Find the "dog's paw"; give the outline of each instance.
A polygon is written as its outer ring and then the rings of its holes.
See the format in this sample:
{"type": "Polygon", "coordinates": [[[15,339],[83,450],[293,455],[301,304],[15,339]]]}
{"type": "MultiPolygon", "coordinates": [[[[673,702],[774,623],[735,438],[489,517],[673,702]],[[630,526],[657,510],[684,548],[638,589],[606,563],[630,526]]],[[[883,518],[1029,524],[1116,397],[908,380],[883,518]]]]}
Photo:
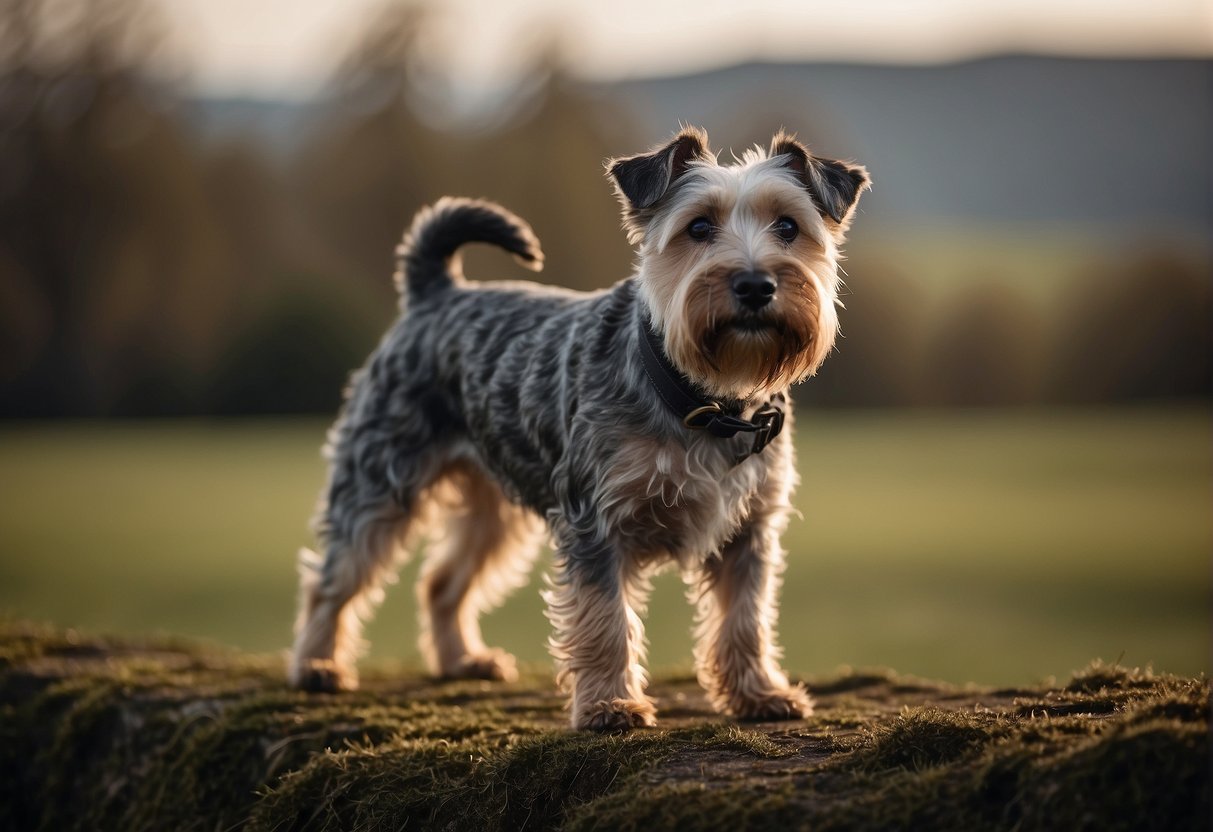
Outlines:
{"type": "Polygon", "coordinates": [[[481,653],[464,655],[457,664],[443,670],[442,677],[449,679],[478,679],[509,682],[515,681],[518,677],[515,657],[501,649],[493,648],[481,653]]]}
{"type": "Polygon", "coordinates": [[[739,720],[760,722],[773,721],[800,720],[813,714],[813,703],[804,687],[797,685],[786,689],[774,690],[764,694],[743,699],[734,706],[735,715],[739,720]]]}
{"type": "Polygon", "coordinates": [[[634,728],[653,727],[656,723],[655,715],[656,711],[652,703],[646,700],[615,699],[611,700],[601,700],[583,708],[574,721],[574,729],[605,733],[622,733],[634,728]]]}
{"type": "Polygon", "coordinates": [[[333,660],[311,659],[292,665],[289,675],[289,681],[292,687],[303,691],[317,693],[331,693],[355,690],[358,686],[357,677],[353,673],[341,670],[333,660]]]}

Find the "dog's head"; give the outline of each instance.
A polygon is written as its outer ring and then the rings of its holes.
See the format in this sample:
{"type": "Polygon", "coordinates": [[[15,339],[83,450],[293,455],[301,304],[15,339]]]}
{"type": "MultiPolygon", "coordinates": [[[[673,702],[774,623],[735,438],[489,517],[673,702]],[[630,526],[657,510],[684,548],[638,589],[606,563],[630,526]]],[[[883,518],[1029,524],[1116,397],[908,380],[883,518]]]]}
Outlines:
{"type": "Polygon", "coordinates": [[[780,390],[814,373],[832,347],[838,328],[836,309],[840,247],[862,191],[870,185],[866,170],[859,165],[815,157],[791,135],[775,134],[768,151],[758,147],[746,151],[735,165],[719,165],[701,129],[686,128],[667,144],[649,153],[609,161],[607,170],[622,204],[629,241],[639,246],[641,293],[673,364],[712,395],[739,398],[780,390]]]}

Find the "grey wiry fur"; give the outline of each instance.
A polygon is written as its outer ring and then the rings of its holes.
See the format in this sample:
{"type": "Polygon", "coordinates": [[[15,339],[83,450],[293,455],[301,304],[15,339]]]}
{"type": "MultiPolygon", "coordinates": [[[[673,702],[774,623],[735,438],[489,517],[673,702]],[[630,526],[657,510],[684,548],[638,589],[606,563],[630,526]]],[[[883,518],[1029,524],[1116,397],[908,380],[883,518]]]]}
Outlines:
{"type": "Polygon", "coordinates": [[[526,283],[469,283],[461,277],[456,251],[466,241],[494,242],[536,267],[543,259],[527,224],[488,202],[446,198],[418,215],[399,252],[403,312],[349,386],[346,404],[329,438],[330,481],[316,521],[324,557],[304,553],[302,599],[290,679],[301,688],[331,690],[355,686],[360,624],[415,532],[434,537],[421,578],[422,648],[436,674],[509,679],[513,658],[483,643],[477,617],[523,581],[546,523],[557,554],[545,597],[555,632],[550,645],[571,698],[572,724],[578,728],[616,729],[653,724],[655,708],[645,694],[643,614],[652,569],[672,561],[684,571],[699,609],[698,671],[717,708],[744,718],[798,717],[811,709],[806,694],[780,671],[774,634],[775,599],[783,558],[779,542],[795,483],[790,425],[762,454],[734,464],[751,438],[720,439],[687,429],[663,404],[645,374],[637,347],[640,322],[652,320],[675,364],[706,392],[736,401],[746,415],[816,368],[834,340],[837,244],[854,203],[834,193],[824,200],[788,151],[792,138],[779,136],[779,153],[751,150],[737,167],[719,167],[699,130],[645,156],[615,162],[612,170],[641,259],[640,272],[605,291],[585,294],[526,283]],[[761,267],[778,276],[777,302],[746,330],[728,328],[740,315],[722,283],[730,269],[761,267]],[[804,231],[796,244],[773,239],[765,207],[795,217],[804,231]],[[680,232],[690,215],[710,215],[719,228],[710,244],[689,243],[680,232]],[[711,355],[696,354],[699,337],[712,344],[711,355]]]}

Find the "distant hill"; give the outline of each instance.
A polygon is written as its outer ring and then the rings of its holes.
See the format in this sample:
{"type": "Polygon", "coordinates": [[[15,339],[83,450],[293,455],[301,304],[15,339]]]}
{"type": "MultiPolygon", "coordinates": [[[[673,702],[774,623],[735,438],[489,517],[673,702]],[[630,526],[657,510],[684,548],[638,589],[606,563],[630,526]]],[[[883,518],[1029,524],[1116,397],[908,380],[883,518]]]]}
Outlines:
{"type": "MultiPolygon", "coordinates": [[[[1213,224],[1213,161],[1213,60],[1104,60],[1010,55],[940,66],[904,66],[841,64],[750,64],[681,76],[587,85],[593,94],[631,114],[641,144],[661,140],[682,121],[706,125],[716,146],[738,151],[782,125],[797,131],[822,153],[853,157],[869,166],[876,188],[864,204],[864,227],[953,224],[989,227],[1003,223],[1058,224],[1100,236],[1168,230],[1187,237],[1207,236],[1213,224]]],[[[252,132],[280,153],[294,150],[316,115],[306,104],[242,99],[201,99],[190,107],[194,125],[208,138],[252,132]]]]}
{"type": "Polygon", "coordinates": [[[783,123],[825,153],[849,156],[868,164],[876,186],[865,206],[865,223],[947,219],[956,223],[1075,223],[1115,233],[1141,223],[1172,226],[1181,233],[1207,234],[1211,226],[1210,192],[1213,187],[1213,62],[1194,60],[1096,60],[1022,56],[992,58],[941,66],[883,66],[840,64],[752,64],[679,77],[628,81],[604,89],[635,113],[648,136],[659,139],[681,120],[707,125],[714,142],[739,150],[783,123]],[[745,128],[713,130],[713,125],[736,122],[745,128]]]}

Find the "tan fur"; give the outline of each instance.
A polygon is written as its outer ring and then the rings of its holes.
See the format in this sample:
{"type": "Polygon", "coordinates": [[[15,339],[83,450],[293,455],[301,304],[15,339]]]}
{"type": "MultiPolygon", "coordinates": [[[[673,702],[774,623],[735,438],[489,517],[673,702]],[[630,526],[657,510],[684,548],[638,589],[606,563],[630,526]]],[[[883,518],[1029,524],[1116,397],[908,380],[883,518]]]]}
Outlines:
{"type": "Polygon", "coordinates": [[[663,442],[645,437],[622,437],[597,496],[601,534],[616,539],[638,566],[672,557],[683,568],[695,566],[729,539],[744,522],[751,497],[762,478],[761,468],[748,465],[728,466],[723,478],[719,472],[730,460],[731,451],[709,435],[688,432],[685,442],[663,442]]]}
{"type": "Polygon", "coordinates": [[[517,677],[514,658],[503,650],[487,648],[478,625],[480,615],[498,606],[508,593],[524,584],[538,550],[544,527],[535,515],[510,503],[495,482],[473,463],[463,462],[451,467],[436,491],[436,499],[443,508],[444,534],[430,541],[417,590],[421,628],[421,649],[433,674],[450,678],[466,677],[511,680],[517,677]]]}
{"type": "Polygon", "coordinates": [[[648,679],[643,666],[646,647],[642,619],[650,587],[647,575],[635,564],[624,564],[623,571],[611,585],[612,591],[578,582],[573,571],[557,569],[544,594],[548,616],[556,631],[548,646],[558,665],[557,682],[571,697],[569,705],[573,727],[592,730],[624,730],[655,725],[656,705],[643,693],[648,679]]]}

